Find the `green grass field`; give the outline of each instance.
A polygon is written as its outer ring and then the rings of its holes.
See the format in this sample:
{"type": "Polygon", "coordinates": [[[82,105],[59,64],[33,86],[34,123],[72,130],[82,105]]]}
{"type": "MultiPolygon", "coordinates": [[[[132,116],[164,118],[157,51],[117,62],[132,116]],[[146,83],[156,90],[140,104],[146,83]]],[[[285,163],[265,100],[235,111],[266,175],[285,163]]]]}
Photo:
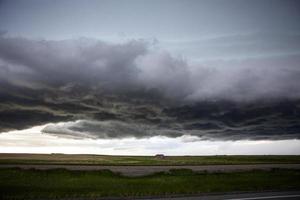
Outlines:
{"type": "Polygon", "coordinates": [[[70,171],[62,169],[50,170],[40,170],[4,169],[0,169],[0,199],[7,199],[66,198],[71,198],[84,197],[88,198],[97,197],[128,197],[185,194],[195,194],[211,192],[246,191],[277,190],[281,190],[300,189],[300,170],[282,170],[276,169],[269,171],[256,171],[242,172],[220,173],[198,173],[187,170],[173,170],[167,173],[159,173],[147,176],[139,177],[128,177],[113,173],[107,170],[101,171],[70,171]]]}
{"type": "Polygon", "coordinates": [[[167,156],[163,159],[160,159],[153,156],[117,156],[95,155],[77,155],[55,154],[0,154],[0,164],[71,164],[94,165],[208,165],[231,164],[253,164],[286,163],[300,163],[300,156],[280,156],[276,155],[272,156],[271,155],[261,156],[167,156]]]}

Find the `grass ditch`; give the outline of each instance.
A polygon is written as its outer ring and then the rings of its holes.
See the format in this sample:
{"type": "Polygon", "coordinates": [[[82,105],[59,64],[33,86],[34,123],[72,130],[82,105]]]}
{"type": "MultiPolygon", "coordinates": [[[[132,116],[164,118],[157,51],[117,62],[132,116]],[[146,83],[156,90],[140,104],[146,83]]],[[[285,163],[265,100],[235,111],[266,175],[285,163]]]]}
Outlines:
{"type": "Polygon", "coordinates": [[[185,169],[177,169],[145,176],[137,177],[128,177],[108,170],[94,171],[71,171],[64,169],[42,170],[31,169],[27,170],[16,168],[0,169],[0,195],[1,199],[23,199],[52,198],[84,198],[107,197],[131,197],[152,196],[185,195],[214,192],[249,191],[276,190],[283,190],[300,189],[300,170],[275,169],[268,171],[260,171],[258,170],[243,172],[210,173],[204,172],[195,172],[185,169]]]}

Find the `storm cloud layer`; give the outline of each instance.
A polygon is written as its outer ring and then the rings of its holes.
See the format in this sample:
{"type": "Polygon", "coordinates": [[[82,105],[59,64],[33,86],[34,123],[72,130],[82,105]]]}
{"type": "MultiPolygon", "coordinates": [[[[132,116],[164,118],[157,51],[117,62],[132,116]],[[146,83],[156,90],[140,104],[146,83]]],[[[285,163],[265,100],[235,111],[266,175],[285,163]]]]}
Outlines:
{"type": "Polygon", "coordinates": [[[200,139],[232,140],[245,139],[283,139],[300,138],[300,57],[296,54],[291,54],[276,56],[272,55],[236,60],[216,60],[212,62],[197,64],[184,58],[173,56],[166,51],[156,48],[149,42],[142,40],[132,40],[122,43],[109,43],[97,40],[84,38],[79,39],[54,41],[48,40],[36,40],[19,37],[10,37],[2,35],[0,41],[0,132],[24,128],[45,123],[64,122],[47,126],[43,132],[64,136],[100,138],[149,137],[159,135],[170,137],[178,137],[184,135],[191,135],[196,136],[200,139]]]}

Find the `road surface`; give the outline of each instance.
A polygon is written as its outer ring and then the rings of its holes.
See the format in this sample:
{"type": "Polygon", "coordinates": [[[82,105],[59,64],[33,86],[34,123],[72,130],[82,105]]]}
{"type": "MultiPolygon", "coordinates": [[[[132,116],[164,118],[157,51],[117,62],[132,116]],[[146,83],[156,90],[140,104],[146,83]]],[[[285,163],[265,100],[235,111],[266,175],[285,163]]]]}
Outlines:
{"type": "Polygon", "coordinates": [[[244,165],[213,165],[191,166],[111,166],[89,165],[54,165],[48,164],[40,165],[36,165],[28,164],[30,165],[22,164],[0,164],[0,168],[9,168],[16,167],[24,169],[29,169],[31,168],[43,170],[52,169],[62,168],[70,170],[81,170],[90,171],[108,169],[114,172],[117,172],[127,176],[140,176],[147,175],[158,172],[166,172],[172,169],[190,169],[197,172],[205,171],[210,172],[232,172],[237,171],[260,170],[269,170],[274,168],[287,169],[300,169],[300,164],[266,164],[244,165]]]}
{"type": "Polygon", "coordinates": [[[288,192],[271,192],[243,193],[227,194],[207,195],[198,196],[194,196],[186,197],[188,196],[180,197],[159,198],[145,198],[142,200],[299,200],[300,198],[300,191],[292,191],[288,192]]]}

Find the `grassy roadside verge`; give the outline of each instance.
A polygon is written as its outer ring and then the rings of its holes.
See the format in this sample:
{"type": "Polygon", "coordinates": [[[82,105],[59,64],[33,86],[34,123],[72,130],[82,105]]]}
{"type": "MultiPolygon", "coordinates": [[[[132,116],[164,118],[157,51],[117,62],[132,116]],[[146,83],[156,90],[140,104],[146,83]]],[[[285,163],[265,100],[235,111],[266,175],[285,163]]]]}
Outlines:
{"type": "Polygon", "coordinates": [[[54,164],[83,165],[128,165],[132,166],[143,165],[209,165],[244,164],[271,164],[290,163],[288,164],[296,163],[300,163],[300,156],[294,156],[290,155],[282,156],[276,155],[254,156],[167,156],[162,159],[157,158],[153,156],[118,156],[96,155],[78,155],[56,154],[0,154],[0,164],[54,164]]]}
{"type": "Polygon", "coordinates": [[[247,191],[274,190],[279,190],[300,189],[300,170],[290,170],[276,169],[269,171],[255,171],[241,172],[219,173],[198,173],[188,170],[173,170],[168,173],[157,173],[152,175],[140,177],[128,177],[113,173],[107,170],[99,171],[69,171],[64,169],[48,170],[36,170],[34,169],[26,170],[16,169],[0,169],[0,198],[4,199],[57,198],[90,197],[117,197],[165,195],[184,194],[192,194],[214,192],[247,191]]]}

